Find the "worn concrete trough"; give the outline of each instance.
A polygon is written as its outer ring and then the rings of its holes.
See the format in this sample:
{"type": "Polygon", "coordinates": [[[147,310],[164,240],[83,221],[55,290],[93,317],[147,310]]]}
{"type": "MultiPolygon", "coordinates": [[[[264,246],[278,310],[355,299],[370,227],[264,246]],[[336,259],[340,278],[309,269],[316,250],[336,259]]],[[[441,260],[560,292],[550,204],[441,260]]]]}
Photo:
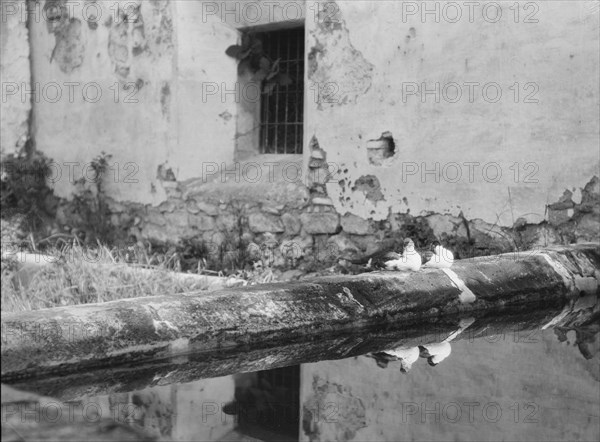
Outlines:
{"type": "Polygon", "coordinates": [[[588,325],[598,307],[580,309],[561,300],[555,300],[539,305],[533,305],[531,311],[517,307],[491,311],[471,312],[467,315],[453,315],[447,318],[434,318],[410,325],[402,324],[397,328],[394,323],[386,326],[357,329],[329,335],[306,337],[275,343],[268,342],[261,345],[236,347],[205,352],[191,353],[187,355],[127,363],[108,367],[98,367],[67,373],[43,373],[39,376],[11,380],[11,385],[24,391],[31,391],[65,401],[77,400],[84,396],[109,394],[136,391],[151,387],[185,383],[244,372],[252,372],[324,360],[343,359],[402,346],[411,347],[432,342],[441,342],[454,334],[460,326],[461,320],[469,322],[474,319],[468,328],[456,337],[455,341],[466,339],[473,340],[500,335],[516,337],[525,340],[558,317],[563,318],[557,325],[575,326],[588,325]]]}
{"type": "MultiPolygon", "coordinates": [[[[156,380],[156,368],[163,374],[177,365],[188,370],[172,379],[178,382],[205,375],[213,376],[247,370],[262,369],[319,359],[331,359],[388,348],[395,341],[423,339],[423,325],[439,323],[448,335],[461,316],[486,317],[486,324],[506,312],[519,318],[506,323],[524,323],[530,316],[532,328],[556,323],[584,292],[596,299],[600,277],[600,244],[584,244],[459,261],[449,271],[434,269],[410,273],[388,272],[333,276],[292,283],[271,284],[200,293],[149,297],[20,313],[2,313],[2,380],[13,384],[30,383],[40,378],[55,379],[74,373],[125,373],[123,382],[130,383],[147,368],[149,378],[156,380]],[[216,354],[228,355],[224,360],[212,362],[216,354]],[[396,330],[387,335],[381,331],[389,328],[396,330]]],[[[439,340],[439,334],[425,339],[439,340]]]]}

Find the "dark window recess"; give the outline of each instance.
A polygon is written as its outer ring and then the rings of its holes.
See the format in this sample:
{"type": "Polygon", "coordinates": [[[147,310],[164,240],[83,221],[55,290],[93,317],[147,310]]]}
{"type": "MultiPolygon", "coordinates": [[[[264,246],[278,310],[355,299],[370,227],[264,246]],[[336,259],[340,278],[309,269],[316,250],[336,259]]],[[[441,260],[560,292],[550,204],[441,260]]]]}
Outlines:
{"type": "Polygon", "coordinates": [[[238,416],[238,428],[244,434],[266,441],[270,440],[285,441],[298,440],[299,434],[300,410],[300,366],[292,366],[257,372],[257,384],[248,388],[244,391],[236,388],[236,412],[238,416]],[[278,434],[277,438],[269,437],[274,434],[278,434]]]}
{"type": "Polygon", "coordinates": [[[304,28],[295,28],[262,33],[258,35],[263,43],[264,50],[274,63],[279,58],[280,71],[288,74],[292,81],[290,85],[284,86],[277,84],[270,93],[263,93],[261,97],[260,152],[266,154],[302,154],[303,122],[304,74],[304,28]]]}
{"type": "Polygon", "coordinates": [[[273,409],[276,419],[273,423],[275,424],[274,430],[293,437],[298,437],[299,421],[300,412],[299,408],[300,400],[299,396],[300,390],[300,366],[291,366],[258,372],[259,382],[265,385],[273,402],[273,409]]]}

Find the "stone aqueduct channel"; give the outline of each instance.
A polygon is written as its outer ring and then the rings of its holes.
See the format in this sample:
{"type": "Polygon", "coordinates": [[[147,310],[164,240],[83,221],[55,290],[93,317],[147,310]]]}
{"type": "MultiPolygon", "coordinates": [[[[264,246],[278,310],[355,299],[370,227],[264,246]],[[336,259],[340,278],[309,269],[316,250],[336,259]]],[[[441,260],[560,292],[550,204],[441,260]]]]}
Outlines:
{"type": "MultiPolygon", "coordinates": [[[[380,350],[391,344],[389,339],[374,340],[365,346],[366,329],[377,332],[390,327],[404,332],[425,323],[449,321],[466,316],[493,318],[508,310],[530,319],[551,305],[557,306],[549,315],[545,314],[536,327],[560,322],[584,294],[592,300],[596,310],[600,272],[600,245],[595,243],[559,247],[458,261],[448,270],[432,269],[415,272],[375,272],[356,275],[339,275],[288,283],[277,283],[206,292],[148,297],[19,313],[2,313],[2,380],[14,384],[41,377],[57,377],[123,366],[135,367],[138,379],[144,365],[158,361],[193,361],[205,367],[213,362],[206,355],[212,352],[240,356],[244,361],[230,359],[218,369],[204,370],[203,375],[215,375],[238,371],[267,368],[319,359],[334,359],[362,352],[380,350]],[[341,349],[330,344],[339,336],[353,337],[352,346],[341,349]],[[278,354],[277,348],[289,349],[278,354]]],[[[186,376],[171,380],[179,382],[186,376]]]]}

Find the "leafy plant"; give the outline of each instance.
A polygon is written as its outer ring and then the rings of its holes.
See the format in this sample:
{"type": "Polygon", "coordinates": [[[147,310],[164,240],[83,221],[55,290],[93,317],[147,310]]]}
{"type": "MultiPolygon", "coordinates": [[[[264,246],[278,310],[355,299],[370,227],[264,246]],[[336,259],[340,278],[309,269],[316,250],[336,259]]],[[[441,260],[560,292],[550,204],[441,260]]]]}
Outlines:
{"type": "Polygon", "coordinates": [[[398,236],[401,238],[410,238],[414,241],[416,248],[424,248],[433,242],[436,238],[431,228],[425,219],[419,217],[415,217],[405,214],[403,222],[399,230],[398,236]]]}
{"type": "Polygon", "coordinates": [[[242,35],[242,40],[241,45],[232,45],[227,48],[226,54],[238,60],[238,75],[241,75],[250,70],[254,75],[251,80],[263,82],[263,93],[270,94],[276,86],[287,86],[293,83],[292,78],[286,73],[281,71],[280,66],[280,58],[273,60],[264,50],[262,40],[252,32],[247,32],[242,35]]]}
{"type": "Polygon", "coordinates": [[[227,228],[220,229],[223,239],[216,249],[216,255],[213,264],[223,271],[235,271],[235,269],[244,269],[249,262],[248,248],[249,242],[244,237],[244,232],[247,228],[248,219],[243,201],[235,200],[229,200],[229,209],[234,219],[234,224],[231,229],[227,228]]]}
{"type": "Polygon", "coordinates": [[[110,241],[114,232],[110,222],[110,213],[103,184],[103,180],[109,167],[109,161],[113,156],[102,151],[101,154],[96,157],[91,161],[90,166],[94,173],[94,179],[83,177],[75,181],[75,185],[77,190],[73,197],[73,208],[75,213],[80,219],[82,229],[85,230],[86,241],[90,242],[94,242],[99,239],[103,241],[110,241]]]}
{"type": "Polygon", "coordinates": [[[48,207],[47,201],[53,192],[47,185],[46,180],[51,174],[51,160],[35,150],[33,153],[7,154],[2,160],[1,198],[2,218],[9,218],[15,215],[22,215],[29,231],[35,231],[42,228],[47,218],[52,215],[48,207]]]}

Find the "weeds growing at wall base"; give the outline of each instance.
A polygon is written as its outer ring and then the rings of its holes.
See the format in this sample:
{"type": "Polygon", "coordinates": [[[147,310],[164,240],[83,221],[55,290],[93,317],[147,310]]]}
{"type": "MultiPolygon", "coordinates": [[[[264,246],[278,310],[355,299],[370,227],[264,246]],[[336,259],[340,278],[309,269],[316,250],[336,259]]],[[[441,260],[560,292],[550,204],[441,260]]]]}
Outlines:
{"type": "Polygon", "coordinates": [[[2,311],[27,311],[61,306],[103,302],[127,298],[182,293],[207,289],[208,283],[200,281],[182,280],[167,268],[167,264],[152,266],[152,272],[139,271],[125,263],[119,263],[109,248],[98,245],[97,252],[98,259],[90,260],[91,251],[77,243],[54,252],[55,256],[68,255],[72,258],[53,265],[43,266],[28,283],[26,289],[19,281],[19,275],[15,273],[16,264],[5,258],[2,261],[2,305],[2,311]]]}
{"type": "MultiPolygon", "coordinates": [[[[223,248],[217,248],[214,255],[208,255],[204,244],[157,247],[137,243],[121,248],[105,246],[98,242],[94,247],[86,246],[74,237],[70,242],[47,247],[41,252],[28,253],[29,264],[42,264],[33,275],[20,271],[19,253],[22,244],[12,245],[2,242],[2,295],[2,311],[26,311],[61,306],[104,302],[121,299],[204,291],[210,286],[209,277],[221,277],[224,285],[250,285],[271,282],[277,278],[269,266],[247,266],[250,255],[246,248],[241,251],[226,252],[223,248]],[[214,271],[207,268],[209,264],[213,266],[231,266],[228,278],[222,271],[214,271]],[[184,270],[192,273],[180,273],[184,270]]],[[[261,255],[254,253],[251,258],[259,260],[261,255]]]]}

